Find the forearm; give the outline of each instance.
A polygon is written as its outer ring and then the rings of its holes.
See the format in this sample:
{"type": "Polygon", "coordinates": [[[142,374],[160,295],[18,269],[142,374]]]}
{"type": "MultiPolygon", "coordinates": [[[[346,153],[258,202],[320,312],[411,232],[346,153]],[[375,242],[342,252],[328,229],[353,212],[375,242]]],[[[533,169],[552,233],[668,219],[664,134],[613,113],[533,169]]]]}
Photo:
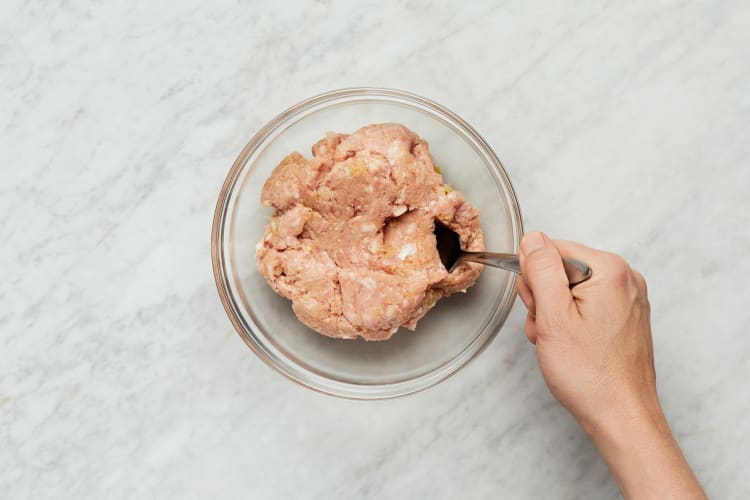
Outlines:
{"type": "Polygon", "coordinates": [[[587,429],[608,465],[625,498],[630,499],[705,499],[706,496],[674,439],[661,409],[657,403],[631,406],[592,425],[587,429]]]}

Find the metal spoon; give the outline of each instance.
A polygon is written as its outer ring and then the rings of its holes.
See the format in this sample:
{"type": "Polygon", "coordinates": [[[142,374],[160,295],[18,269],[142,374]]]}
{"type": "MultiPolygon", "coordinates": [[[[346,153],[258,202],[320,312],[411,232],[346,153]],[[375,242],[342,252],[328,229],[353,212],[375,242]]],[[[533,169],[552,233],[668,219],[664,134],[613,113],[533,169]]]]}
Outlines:
{"type": "MultiPolygon", "coordinates": [[[[460,238],[454,231],[440,224],[435,224],[435,231],[438,251],[443,264],[450,273],[464,262],[469,261],[483,264],[521,274],[519,256],[515,254],[465,251],[461,248],[460,238]]],[[[588,265],[575,259],[563,258],[563,265],[571,287],[590,279],[592,272],[588,265]]]]}

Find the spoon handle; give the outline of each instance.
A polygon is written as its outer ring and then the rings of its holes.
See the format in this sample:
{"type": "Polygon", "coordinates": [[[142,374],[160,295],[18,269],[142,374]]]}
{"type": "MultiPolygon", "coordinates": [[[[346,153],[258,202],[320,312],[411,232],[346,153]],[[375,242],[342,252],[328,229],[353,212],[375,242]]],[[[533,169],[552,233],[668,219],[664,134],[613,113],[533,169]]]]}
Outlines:
{"type": "MultiPolygon", "coordinates": [[[[521,273],[519,259],[517,254],[483,252],[462,252],[462,259],[503,269],[519,274],[521,273]]],[[[578,260],[570,258],[563,258],[563,265],[571,287],[589,279],[592,273],[590,267],[586,264],[578,260]]]]}

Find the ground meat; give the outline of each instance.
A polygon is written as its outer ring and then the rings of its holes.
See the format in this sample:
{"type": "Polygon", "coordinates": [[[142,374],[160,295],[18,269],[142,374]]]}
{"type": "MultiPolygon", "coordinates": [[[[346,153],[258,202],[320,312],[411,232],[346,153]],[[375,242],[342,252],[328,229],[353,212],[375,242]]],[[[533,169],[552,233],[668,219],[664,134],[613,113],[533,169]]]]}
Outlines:
{"type": "Polygon", "coordinates": [[[313,158],[309,160],[298,153],[289,154],[275,169],[263,188],[260,201],[276,210],[256,248],[258,268],[273,290],[292,301],[293,311],[303,323],[322,334],[338,338],[389,339],[402,325],[413,330],[419,320],[441,298],[458,291],[464,291],[477,280],[482,265],[465,263],[449,274],[439,259],[434,231],[436,221],[455,231],[466,250],[484,250],[478,210],[444,182],[429,153],[427,142],[398,123],[365,126],[350,135],[330,133],[312,147],[313,158]]]}

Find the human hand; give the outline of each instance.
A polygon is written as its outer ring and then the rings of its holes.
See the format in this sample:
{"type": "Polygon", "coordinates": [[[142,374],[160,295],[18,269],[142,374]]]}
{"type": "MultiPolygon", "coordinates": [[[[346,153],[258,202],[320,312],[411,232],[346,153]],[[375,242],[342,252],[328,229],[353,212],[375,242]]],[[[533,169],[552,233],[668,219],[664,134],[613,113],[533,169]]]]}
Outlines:
{"type": "Polygon", "coordinates": [[[613,412],[621,412],[631,407],[640,406],[650,409],[658,405],[655,377],[650,322],[650,310],[644,278],[617,255],[592,249],[576,243],[552,240],[540,233],[531,233],[524,238],[521,248],[522,277],[517,283],[517,289],[529,312],[526,323],[526,333],[529,340],[536,345],[539,365],[544,378],[552,393],[581,423],[587,431],[613,412]],[[587,263],[593,270],[592,278],[570,289],[561,261],[561,256],[577,258],[587,263]]]}
{"type": "Polygon", "coordinates": [[[526,335],[536,347],[538,362],[544,379],[553,395],[573,414],[598,447],[626,498],[705,498],[705,495],[673,438],[657,397],[650,319],[650,309],[645,279],[617,255],[592,249],[576,243],[551,239],[540,233],[528,233],[522,241],[520,259],[522,276],[517,282],[517,290],[527,308],[526,335]],[[576,258],[588,264],[594,272],[589,280],[570,288],[561,262],[562,257],[576,258]]]}

